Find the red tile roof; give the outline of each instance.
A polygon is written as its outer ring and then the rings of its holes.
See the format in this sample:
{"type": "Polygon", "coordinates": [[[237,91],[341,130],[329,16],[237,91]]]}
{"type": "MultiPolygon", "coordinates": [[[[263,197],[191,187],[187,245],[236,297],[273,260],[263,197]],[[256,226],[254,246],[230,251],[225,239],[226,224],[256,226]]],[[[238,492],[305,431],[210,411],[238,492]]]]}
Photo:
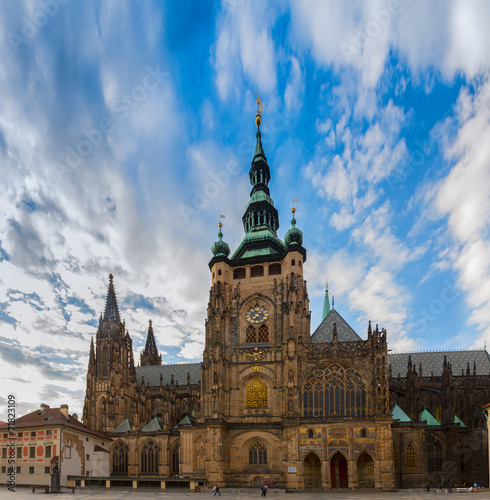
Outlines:
{"type": "MultiPolygon", "coordinates": [[[[70,428],[94,435],[109,440],[113,439],[101,433],[90,430],[77,419],[72,416],[66,417],[62,413],[60,408],[44,408],[17,418],[13,427],[17,429],[21,428],[45,426],[62,426],[70,428]]],[[[0,430],[9,428],[7,423],[0,423],[0,430]]]]}

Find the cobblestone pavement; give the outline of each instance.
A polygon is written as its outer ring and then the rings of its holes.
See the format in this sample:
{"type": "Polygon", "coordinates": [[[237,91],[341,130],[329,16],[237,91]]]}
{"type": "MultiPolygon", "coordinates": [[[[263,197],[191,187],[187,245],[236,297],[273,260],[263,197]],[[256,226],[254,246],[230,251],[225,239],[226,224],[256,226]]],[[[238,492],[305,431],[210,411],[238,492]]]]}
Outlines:
{"type": "MultiPolygon", "coordinates": [[[[450,494],[443,492],[419,490],[401,490],[394,492],[383,492],[367,490],[332,492],[294,493],[275,492],[271,489],[267,495],[270,500],[318,500],[322,499],[329,500],[429,500],[435,500],[447,498],[451,500],[470,499],[490,500],[490,490],[486,489],[481,493],[458,493],[454,491],[450,494]]],[[[74,494],[70,492],[65,492],[57,496],[69,500],[80,500],[84,499],[91,500],[154,500],[158,499],[169,500],[183,500],[187,498],[192,498],[199,500],[212,497],[213,493],[199,493],[179,491],[117,490],[105,491],[104,490],[76,490],[74,494]]],[[[13,500],[24,500],[36,498],[46,494],[42,492],[33,493],[27,488],[17,488],[15,493],[9,491],[4,487],[0,488],[0,499],[9,498],[13,500]]],[[[238,491],[227,491],[223,488],[222,493],[223,498],[237,499],[260,498],[260,491],[255,489],[238,491]]]]}

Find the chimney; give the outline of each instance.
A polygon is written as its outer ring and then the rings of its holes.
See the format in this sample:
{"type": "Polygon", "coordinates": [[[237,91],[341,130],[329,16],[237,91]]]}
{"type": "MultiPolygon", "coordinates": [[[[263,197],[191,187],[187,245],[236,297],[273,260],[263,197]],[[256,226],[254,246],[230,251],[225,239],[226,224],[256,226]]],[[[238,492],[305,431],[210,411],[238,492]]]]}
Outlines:
{"type": "Polygon", "coordinates": [[[78,416],[75,412],[73,415],[72,413],[72,418],[76,419],[77,420],[78,420],[78,416]]]}
{"type": "Polygon", "coordinates": [[[68,407],[68,405],[66,404],[62,404],[60,408],[60,412],[67,418],[69,418],[68,407]]]}
{"type": "Polygon", "coordinates": [[[40,411],[44,411],[51,408],[50,407],[50,406],[44,403],[41,403],[40,406],[40,411]]]}

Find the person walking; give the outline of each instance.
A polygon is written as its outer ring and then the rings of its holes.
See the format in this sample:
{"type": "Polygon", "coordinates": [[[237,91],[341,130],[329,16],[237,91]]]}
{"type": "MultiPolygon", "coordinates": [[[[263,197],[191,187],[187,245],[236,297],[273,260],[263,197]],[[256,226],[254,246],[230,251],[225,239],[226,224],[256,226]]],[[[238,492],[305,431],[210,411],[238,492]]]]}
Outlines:
{"type": "Polygon", "coordinates": [[[261,493],[261,496],[264,497],[266,496],[266,488],[264,484],[260,489],[261,493]]]}
{"type": "Polygon", "coordinates": [[[220,490],[218,485],[215,485],[213,488],[214,493],[213,494],[215,497],[216,495],[217,493],[220,497],[221,495],[220,490]]]}

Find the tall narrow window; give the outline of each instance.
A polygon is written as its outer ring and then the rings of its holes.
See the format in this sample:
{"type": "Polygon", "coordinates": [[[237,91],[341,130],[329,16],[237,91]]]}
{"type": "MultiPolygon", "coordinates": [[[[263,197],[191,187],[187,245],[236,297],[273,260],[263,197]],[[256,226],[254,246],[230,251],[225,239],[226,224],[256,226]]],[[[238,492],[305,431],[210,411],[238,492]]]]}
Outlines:
{"type": "Polygon", "coordinates": [[[179,446],[175,446],[175,447],[172,452],[172,474],[179,474],[179,446]]]}
{"type": "Polygon", "coordinates": [[[250,343],[256,342],[256,330],[254,326],[250,325],[249,325],[246,330],[246,342],[252,342],[250,343]]]}
{"type": "Polygon", "coordinates": [[[427,466],[428,472],[438,472],[442,471],[442,460],[443,452],[442,443],[436,438],[432,435],[428,435],[426,440],[427,446],[427,466]]]}
{"type": "Polygon", "coordinates": [[[141,474],[154,474],[158,473],[158,447],[156,443],[152,441],[148,441],[144,446],[141,453],[141,474]]]}
{"type": "Polygon", "coordinates": [[[114,447],[112,454],[112,474],[128,474],[128,455],[129,449],[128,445],[121,441],[114,447]]]}
{"type": "Polygon", "coordinates": [[[257,441],[252,444],[249,449],[249,465],[258,465],[267,464],[267,450],[265,445],[257,441]]]}
{"type": "Polygon", "coordinates": [[[393,443],[393,455],[395,472],[398,472],[399,470],[399,455],[397,446],[393,443]]]}
{"type": "Polygon", "coordinates": [[[259,328],[258,337],[258,342],[269,342],[268,327],[266,324],[262,324],[259,328]]]}
{"type": "Polygon", "coordinates": [[[411,471],[415,470],[416,467],[415,450],[412,444],[409,444],[406,451],[406,462],[407,470],[411,471]]]}
{"type": "Polygon", "coordinates": [[[247,394],[246,392],[247,400],[247,407],[263,407],[267,406],[267,387],[266,383],[262,380],[258,378],[253,378],[250,382],[247,387],[247,394]]]}

